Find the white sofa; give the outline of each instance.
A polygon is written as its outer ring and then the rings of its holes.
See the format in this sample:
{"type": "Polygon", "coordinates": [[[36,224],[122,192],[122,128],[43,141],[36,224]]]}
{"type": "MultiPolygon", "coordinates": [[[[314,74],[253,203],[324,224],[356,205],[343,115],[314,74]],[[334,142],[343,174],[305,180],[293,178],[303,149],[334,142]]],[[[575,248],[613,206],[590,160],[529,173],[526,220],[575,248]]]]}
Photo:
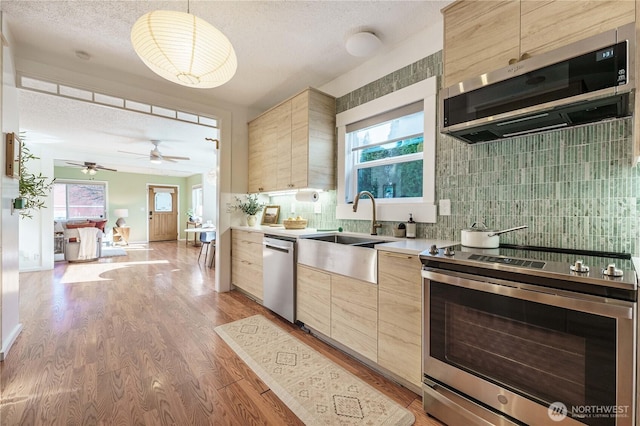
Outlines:
{"type": "Polygon", "coordinates": [[[79,228],[65,229],[65,260],[71,262],[83,262],[96,260],[101,257],[101,251],[102,241],[104,234],[100,229],[93,227],[86,227],[84,228],[79,228]],[[83,241],[87,239],[94,242],[93,244],[83,241]]]}

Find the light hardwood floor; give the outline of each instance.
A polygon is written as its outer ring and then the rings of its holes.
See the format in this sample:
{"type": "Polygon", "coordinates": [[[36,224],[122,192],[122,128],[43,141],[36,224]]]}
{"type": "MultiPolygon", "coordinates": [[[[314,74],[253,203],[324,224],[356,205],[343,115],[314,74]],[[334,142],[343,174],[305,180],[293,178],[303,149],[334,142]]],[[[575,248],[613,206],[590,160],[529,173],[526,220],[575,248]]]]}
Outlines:
{"type": "Polygon", "coordinates": [[[416,417],[416,425],[441,425],[423,413],[419,396],[395,384],[339,351],[334,349],[276,316],[238,292],[218,293],[214,292],[214,271],[197,262],[198,248],[179,242],[151,243],[147,249],[130,249],[126,257],[107,258],[88,263],[57,263],[53,271],[20,273],[20,314],[24,329],[1,366],[0,425],[261,425],[302,424],[297,418],[259,378],[246,366],[214,331],[215,326],[256,314],[263,315],[413,412],[416,417]]]}

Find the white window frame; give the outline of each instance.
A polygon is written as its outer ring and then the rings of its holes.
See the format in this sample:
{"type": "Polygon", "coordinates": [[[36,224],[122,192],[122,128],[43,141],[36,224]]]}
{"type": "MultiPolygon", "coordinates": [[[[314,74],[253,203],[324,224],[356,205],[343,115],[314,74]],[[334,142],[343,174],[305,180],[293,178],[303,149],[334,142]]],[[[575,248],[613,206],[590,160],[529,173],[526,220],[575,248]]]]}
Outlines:
{"type": "Polygon", "coordinates": [[[202,206],[202,209],[204,209],[204,189],[202,184],[197,184],[192,186],[191,191],[191,201],[192,205],[191,207],[194,213],[194,215],[198,216],[198,206],[202,206]],[[197,195],[199,191],[199,196],[197,195]]]}
{"type": "Polygon", "coordinates": [[[424,103],[423,181],[423,197],[406,200],[402,199],[376,199],[377,219],[383,221],[407,221],[411,212],[417,222],[435,223],[437,219],[437,209],[435,201],[435,164],[437,128],[436,121],[437,77],[432,77],[336,115],[336,120],[338,143],[338,177],[336,219],[371,220],[371,201],[367,198],[361,199],[359,203],[360,207],[357,212],[353,212],[352,204],[347,202],[345,198],[345,187],[347,180],[345,175],[346,163],[349,154],[346,139],[346,127],[350,124],[420,101],[424,103]]]}
{"type": "MultiPolygon", "coordinates": [[[[104,187],[105,203],[104,207],[104,211],[102,215],[98,217],[86,216],[72,218],[66,217],[65,219],[55,219],[53,220],[65,222],[83,219],[107,219],[107,213],[109,208],[108,203],[109,203],[108,196],[108,181],[84,180],[60,179],[56,179],[54,184],[77,185],[97,185],[104,187]]],[[[68,216],[68,206],[67,204],[66,209],[67,216],[68,216]]],[[[52,197],[52,204],[53,202],[53,195],[52,197]]],[[[55,208],[52,209],[55,211],[55,208]]]]}

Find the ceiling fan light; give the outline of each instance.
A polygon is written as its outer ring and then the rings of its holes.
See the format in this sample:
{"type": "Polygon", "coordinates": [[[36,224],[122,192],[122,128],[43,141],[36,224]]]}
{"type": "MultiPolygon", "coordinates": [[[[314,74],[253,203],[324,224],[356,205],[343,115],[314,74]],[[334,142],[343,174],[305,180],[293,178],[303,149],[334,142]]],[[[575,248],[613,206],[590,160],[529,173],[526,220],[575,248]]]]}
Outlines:
{"type": "Polygon", "coordinates": [[[158,10],[147,13],[138,19],[132,28],[131,39],[134,49],[143,62],[154,72],[165,79],[184,86],[198,88],[210,88],[217,87],[229,81],[235,74],[237,67],[237,58],[232,45],[224,34],[207,22],[191,14],[182,12],[158,10]]]}
{"type": "Polygon", "coordinates": [[[153,155],[150,159],[150,162],[153,164],[162,164],[162,158],[160,157],[153,157],[153,155]]]}
{"type": "Polygon", "coordinates": [[[87,174],[89,171],[87,167],[85,167],[81,169],[81,171],[83,174],[87,174]]]}
{"type": "Polygon", "coordinates": [[[96,169],[92,168],[91,169],[90,168],[88,172],[89,174],[90,175],[95,175],[97,173],[96,169]]]}

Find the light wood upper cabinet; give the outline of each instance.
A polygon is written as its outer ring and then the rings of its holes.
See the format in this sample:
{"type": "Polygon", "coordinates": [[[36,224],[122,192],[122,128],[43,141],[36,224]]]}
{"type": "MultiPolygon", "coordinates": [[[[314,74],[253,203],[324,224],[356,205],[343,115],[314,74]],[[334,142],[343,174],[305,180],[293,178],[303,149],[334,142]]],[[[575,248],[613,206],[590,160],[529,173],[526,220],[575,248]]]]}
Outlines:
{"type": "Polygon", "coordinates": [[[418,255],[409,255],[379,250],[378,255],[378,290],[379,295],[378,306],[378,364],[417,387],[421,387],[422,373],[422,291],[421,262],[418,255]]]}
{"type": "Polygon", "coordinates": [[[444,88],[456,83],[505,66],[512,59],[520,57],[520,0],[491,1],[459,0],[442,10],[444,22],[444,35],[443,66],[444,88]]]}
{"type": "Polygon", "coordinates": [[[493,1],[459,0],[442,10],[444,21],[444,68],[443,73],[444,87],[508,66],[510,62],[537,55],[634,21],[636,5],[634,1],[606,0],[585,0],[577,1],[555,0],[515,0],[493,1]]]}
{"type": "Polygon", "coordinates": [[[314,89],[308,89],[269,110],[249,123],[249,192],[262,192],[305,188],[334,189],[336,177],[335,172],[335,98],[314,89]]]}
{"type": "Polygon", "coordinates": [[[231,275],[231,281],[233,285],[252,295],[260,301],[264,300],[263,299],[262,244],[263,234],[258,232],[251,232],[234,229],[232,230],[231,275]]]}
{"type": "Polygon", "coordinates": [[[618,27],[635,21],[635,2],[615,0],[609,1],[599,0],[564,1],[556,0],[521,0],[521,51],[533,56],[542,53],[553,50],[557,48],[618,27]]]}
{"type": "Polygon", "coordinates": [[[327,273],[320,271],[298,264],[297,269],[296,314],[297,320],[327,336],[331,335],[331,275],[327,273]]]}

